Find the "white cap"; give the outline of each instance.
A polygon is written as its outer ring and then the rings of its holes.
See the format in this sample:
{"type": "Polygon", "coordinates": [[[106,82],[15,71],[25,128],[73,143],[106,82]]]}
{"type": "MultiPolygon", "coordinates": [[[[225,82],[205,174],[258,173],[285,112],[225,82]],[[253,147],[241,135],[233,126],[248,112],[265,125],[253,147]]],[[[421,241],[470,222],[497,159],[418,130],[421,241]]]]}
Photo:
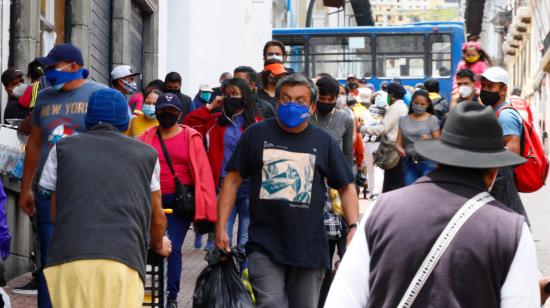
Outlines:
{"type": "Polygon", "coordinates": [[[111,73],[111,80],[115,80],[129,76],[136,76],[141,74],[139,73],[134,73],[129,65],[121,65],[114,68],[111,73]]]}
{"type": "Polygon", "coordinates": [[[201,84],[199,88],[200,91],[205,92],[214,92],[212,88],[207,84],[201,84]]]}
{"type": "Polygon", "coordinates": [[[509,78],[507,71],[500,67],[491,67],[487,69],[484,73],[474,76],[476,80],[480,80],[484,78],[492,82],[499,83],[503,83],[508,86],[509,78]]]}

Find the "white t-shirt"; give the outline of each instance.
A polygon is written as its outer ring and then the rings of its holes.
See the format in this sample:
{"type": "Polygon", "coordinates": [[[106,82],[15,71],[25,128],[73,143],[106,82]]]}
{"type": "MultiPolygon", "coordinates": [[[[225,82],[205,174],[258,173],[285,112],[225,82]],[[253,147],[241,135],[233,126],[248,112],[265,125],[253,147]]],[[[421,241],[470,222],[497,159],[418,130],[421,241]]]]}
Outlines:
{"type": "MultiPolygon", "coordinates": [[[[56,191],[57,173],[57,159],[56,146],[54,145],[50,151],[46,160],[39,183],[42,188],[52,191],[56,191]]],[[[150,185],[152,193],[160,190],[160,166],[158,158],[157,158],[153,172],[150,185]]]]}

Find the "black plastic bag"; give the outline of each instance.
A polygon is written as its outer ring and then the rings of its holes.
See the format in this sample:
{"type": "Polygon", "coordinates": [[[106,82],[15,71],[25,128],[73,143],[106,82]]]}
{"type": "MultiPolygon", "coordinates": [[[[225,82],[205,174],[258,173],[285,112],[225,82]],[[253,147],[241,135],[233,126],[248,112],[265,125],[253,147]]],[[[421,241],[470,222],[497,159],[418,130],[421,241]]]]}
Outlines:
{"type": "Polygon", "coordinates": [[[193,300],[193,308],[254,308],[251,297],[240,278],[237,271],[236,262],[235,258],[239,257],[233,253],[230,255],[226,255],[217,251],[210,251],[205,258],[209,263],[203,270],[197,279],[193,300]]]}

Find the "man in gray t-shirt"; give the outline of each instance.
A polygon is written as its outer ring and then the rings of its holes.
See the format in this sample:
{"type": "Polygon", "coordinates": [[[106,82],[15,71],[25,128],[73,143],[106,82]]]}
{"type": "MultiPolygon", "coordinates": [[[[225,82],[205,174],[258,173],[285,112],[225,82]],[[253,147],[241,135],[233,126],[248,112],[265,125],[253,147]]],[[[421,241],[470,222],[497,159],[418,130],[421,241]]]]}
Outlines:
{"type": "MultiPolygon", "coordinates": [[[[51,87],[40,92],[37,98],[36,104],[32,117],[32,127],[26,149],[24,170],[19,201],[19,208],[30,216],[35,215],[40,243],[41,267],[45,264],[47,256],[47,250],[50,243],[53,230],[50,214],[50,192],[44,189],[38,189],[35,209],[35,198],[32,187],[36,172],[40,173],[50,148],[60,139],[73,133],[86,130],[84,119],[87,108],[87,102],[92,92],[105,86],[97,83],[84,80],[89,76],[89,71],[83,68],[84,63],[81,51],[70,43],[58,44],[49,52],[48,56],[36,59],[39,63],[47,67],[45,75],[51,87]]],[[[39,275],[38,298],[38,307],[51,307],[47,289],[42,272],[39,275]]]]}

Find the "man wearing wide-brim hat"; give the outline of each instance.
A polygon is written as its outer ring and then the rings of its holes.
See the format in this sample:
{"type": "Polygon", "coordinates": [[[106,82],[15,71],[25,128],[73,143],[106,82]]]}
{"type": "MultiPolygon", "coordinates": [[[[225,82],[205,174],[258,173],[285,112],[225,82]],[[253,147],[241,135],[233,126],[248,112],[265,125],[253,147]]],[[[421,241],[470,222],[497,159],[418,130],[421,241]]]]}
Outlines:
{"type": "Polygon", "coordinates": [[[505,166],[514,166],[524,162],[523,158],[505,148],[500,125],[492,109],[478,104],[460,104],[450,112],[440,140],[419,141],[414,145],[417,152],[428,159],[438,162],[438,169],[409,186],[383,194],[364,217],[350,245],[334,279],[325,307],[406,307],[399,305],[409,287],[413,289],[419,287],[412,282],[417,273],[422,273],[421,266],[436,241],[455,214],[460,211],[479,195],[487,198],[459,228],[454,238],[450,242],[417,292],[412,307],[503,307],[540,307],[540,298],[536,254],[532,236],[522,216],[514,212],[487,194],[494,182],[499,168],[505,166]]]}

